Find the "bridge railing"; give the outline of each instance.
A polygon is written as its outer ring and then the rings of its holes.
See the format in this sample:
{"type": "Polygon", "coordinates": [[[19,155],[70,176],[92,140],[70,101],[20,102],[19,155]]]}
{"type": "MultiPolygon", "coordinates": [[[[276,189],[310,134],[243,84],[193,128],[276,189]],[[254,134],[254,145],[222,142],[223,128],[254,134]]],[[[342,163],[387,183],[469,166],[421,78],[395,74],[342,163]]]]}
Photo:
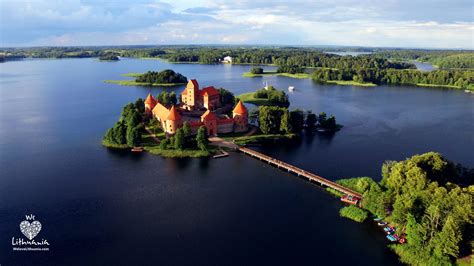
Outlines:
{"type": "Polygon", "coordinates": [[[362,198],[361,194],[334,182],[324,178],[287,163],[276,159],[267,155],[261,153],[254,150],[243,147],[239,147],[239,150],[245,153],[256,157],[278,166],[284,168],[297,174],[302,175],[310,179],[318,182],[323,185],[327,186],[343,193],[353,195],[362,198]]]}

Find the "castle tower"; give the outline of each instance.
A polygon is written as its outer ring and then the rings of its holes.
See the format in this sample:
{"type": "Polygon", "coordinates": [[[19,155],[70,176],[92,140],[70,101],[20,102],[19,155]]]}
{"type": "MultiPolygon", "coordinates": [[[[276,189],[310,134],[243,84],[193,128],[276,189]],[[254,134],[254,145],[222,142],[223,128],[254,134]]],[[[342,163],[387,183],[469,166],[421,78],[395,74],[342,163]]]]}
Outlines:
{"type": "Polygon", "coordinates": [[[197,98],[199,91],[199,86],[197,80],[193,79],[187,83],[186,87],[182,93],[181,96],[181,102],[185,104],[190,109],[194,108],[197,104],[197,98]]]}
{"type": "Polygon", "coordinates": [[[240,100],[236,106],[233,110],[234,128],[234,132],[244,132],[248,130],[248,113],[247,109],[240,100]]]}
{"type": "Polygon", "coordinates": [[[144,103],[145,107],[145,113],[151,113],[151,112],[156,105],[157,104],[157,100],[149,93],[144,103]]]}
{"type": "Polygon", "coordinates": [[[166,127],[165,132],[169,134],[173,134],[177,132],[175,131],[182,126],[182,122],[181,117],[175,106],[173,105],[169,111],[169,113],[166,119],[166,127]]]}
{"type": "Polygon", "coordinates": [[[201,117],[201,122],[203,123],[207,130],[207,135],[210,136],[216,136],[217,134],[217,118],[215,114],[209,110],[207,110],[201,117]]]}

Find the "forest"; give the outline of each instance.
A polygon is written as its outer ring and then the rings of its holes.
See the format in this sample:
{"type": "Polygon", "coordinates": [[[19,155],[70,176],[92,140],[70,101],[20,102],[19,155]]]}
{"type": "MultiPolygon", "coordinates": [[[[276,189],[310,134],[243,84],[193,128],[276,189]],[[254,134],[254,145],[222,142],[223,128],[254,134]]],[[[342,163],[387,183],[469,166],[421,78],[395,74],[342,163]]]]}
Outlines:
{"type": "Polygon", "coordinates": [[[402,262],[413,265],[452,265],[456,259],[470,254],[473,243],[473,231],[474,213],[473,209],[474,177],[474,170],[464,168],[447,160],[438,153],[431,152],[414,156],[403,161],[386,161],[382,167],[382,180],[378,183],[367,177],[338,180],[340,184],[351,188],[363,194],[362,208],[396,226],[398,232],[406,234],[407,244],[394,244],[390,246],[400,257],[402,262]]]}
{"type": "Polygon", "coordinates": [[[427,72],[416,70],[383,69],[372,69],[367,69],[317,69],[312,73],[312,78],[317,81],[322,82],[334,80],[353,80],[359,82],[369,82],[377,84],[399,84],[422,85],[428,85],[451,86],[455,88],[471,89],[474,82],[474,71],[458,70],[435,70],[427,72]]]}
{"type": "Polygon", "coordinates": [[[187,78],[181,74],[174,71],[170,69],[167,69],[159,72],[153,71],[149,71],[145,73],[138,76],[135,81],[139,83],[156,84],[183,84],[187,82],[187,78]]]}

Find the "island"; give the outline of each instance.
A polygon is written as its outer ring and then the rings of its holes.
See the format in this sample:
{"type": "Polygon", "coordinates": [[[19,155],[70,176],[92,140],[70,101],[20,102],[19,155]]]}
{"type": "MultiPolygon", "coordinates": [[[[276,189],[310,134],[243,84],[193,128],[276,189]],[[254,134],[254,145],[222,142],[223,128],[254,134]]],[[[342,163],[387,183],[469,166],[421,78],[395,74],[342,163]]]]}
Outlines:
{"type": "Polygon", "coordinates": [[[263,68],[259,67],[252,67],[249,72],[246,72],[241,75],[244,77],[248,77],[252,78],[255,77],[259,77],[271,75],[282,76],[293,78],[300,78],[302,79],[311,77],[311,75],[307,73],[300,73],[294,72],[295,73],[282,72],[286,70],[287,69],[282,69],[280,68],[276,70],[278,71],[264,71],[263,68]]]}
{"type": "Polygon", "coordinates": [[[108,148],[132,150],[136,152],[145,151],[165,157],[204,157],[234,149],[241,145],[273,143],[277,141],[292,141],[298,138],[303,130],[324,129],[330,130],[337,127],[334,116],[326,119],[326,113],[321,113],[318,117],[310,111],[305,112],[299,109],[289,110],[288,96],[283,92],[273,89],[261,93],[274,93],[284,100],[284,104],[271,105],[261,104],[258,109],[250,112],[244,104],[244,100],[238,99],[229,91],[223,88],[217,89],[212,86],[200,88],[196,79],[189,81],[178,99],[175,92],[162,92],[155,97],[149,94],[145,100],[139,99],[134,103],[127,104],[123,109],[119,119],[112,128],[107,131],[101,143],[108,148]],[[250,124],[249,119],[258,122],[250,124]]]}
{"type": "Polygon", "coordinates": [[[103,82],[127,86],[177,86],[186,84],[187,78],[181,74],[174,71],[170,69],[167,69],[159,72],[153,71],[149,71],[145,73],[132,73],[122,74],[123,76],[136,78],[133,80],[106,80],[103,82]]]}
{"type": "MultiPolygon", "coordinates": [[[[379,183],[368,177],[341,179],[336,182],[343,186],[352,189],[364,195],[361,202],[352,202],[356,204],[341,209],[341,216],[362,222],[371,215],[374,221],[388,233],[387,238],[394,243],[389,246],[399,255],[402,262],[413,265],[453,265],[457,258],[460,266],[463,262],[463,257],[470,255],[471,251],[472,231],[472,223],[474,216],[472,204],[474,169],[468,169],[447,160],[441,154],[434,152],[430,152],[413,156],[403,161],[386,161],[382,167],[382,178],[379,183]]],[[[339,196],[344,195],[331,189],[326,189],[339,196]]]]}
{"type": "Polygon", "coordinates": [[[99,56],[99,60],[102,61],[119,61],[120,59],[118,55],[114,53],[106,53],[99,56]]]}

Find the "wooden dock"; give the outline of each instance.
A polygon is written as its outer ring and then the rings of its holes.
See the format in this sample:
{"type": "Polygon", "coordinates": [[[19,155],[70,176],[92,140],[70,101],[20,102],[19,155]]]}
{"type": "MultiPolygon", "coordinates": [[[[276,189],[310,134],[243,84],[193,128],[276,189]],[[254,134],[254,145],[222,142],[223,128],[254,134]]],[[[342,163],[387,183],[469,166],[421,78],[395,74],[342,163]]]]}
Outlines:
{"type": "Polygon", "coordinates": [[[311,181],[318,183],[323,186],[329,187],[347,195],[352,195],[361,199],[362,199],[362,195],[357,192],[340,185],[334,182],[314,174],[292,165],[276,159],[256,151],[248,148],[242,147],[237,148],[245,154],[246,154],[259,159],[277,167],[278,168],[284,169],[299,176],[304,177],[311,181]]]}

